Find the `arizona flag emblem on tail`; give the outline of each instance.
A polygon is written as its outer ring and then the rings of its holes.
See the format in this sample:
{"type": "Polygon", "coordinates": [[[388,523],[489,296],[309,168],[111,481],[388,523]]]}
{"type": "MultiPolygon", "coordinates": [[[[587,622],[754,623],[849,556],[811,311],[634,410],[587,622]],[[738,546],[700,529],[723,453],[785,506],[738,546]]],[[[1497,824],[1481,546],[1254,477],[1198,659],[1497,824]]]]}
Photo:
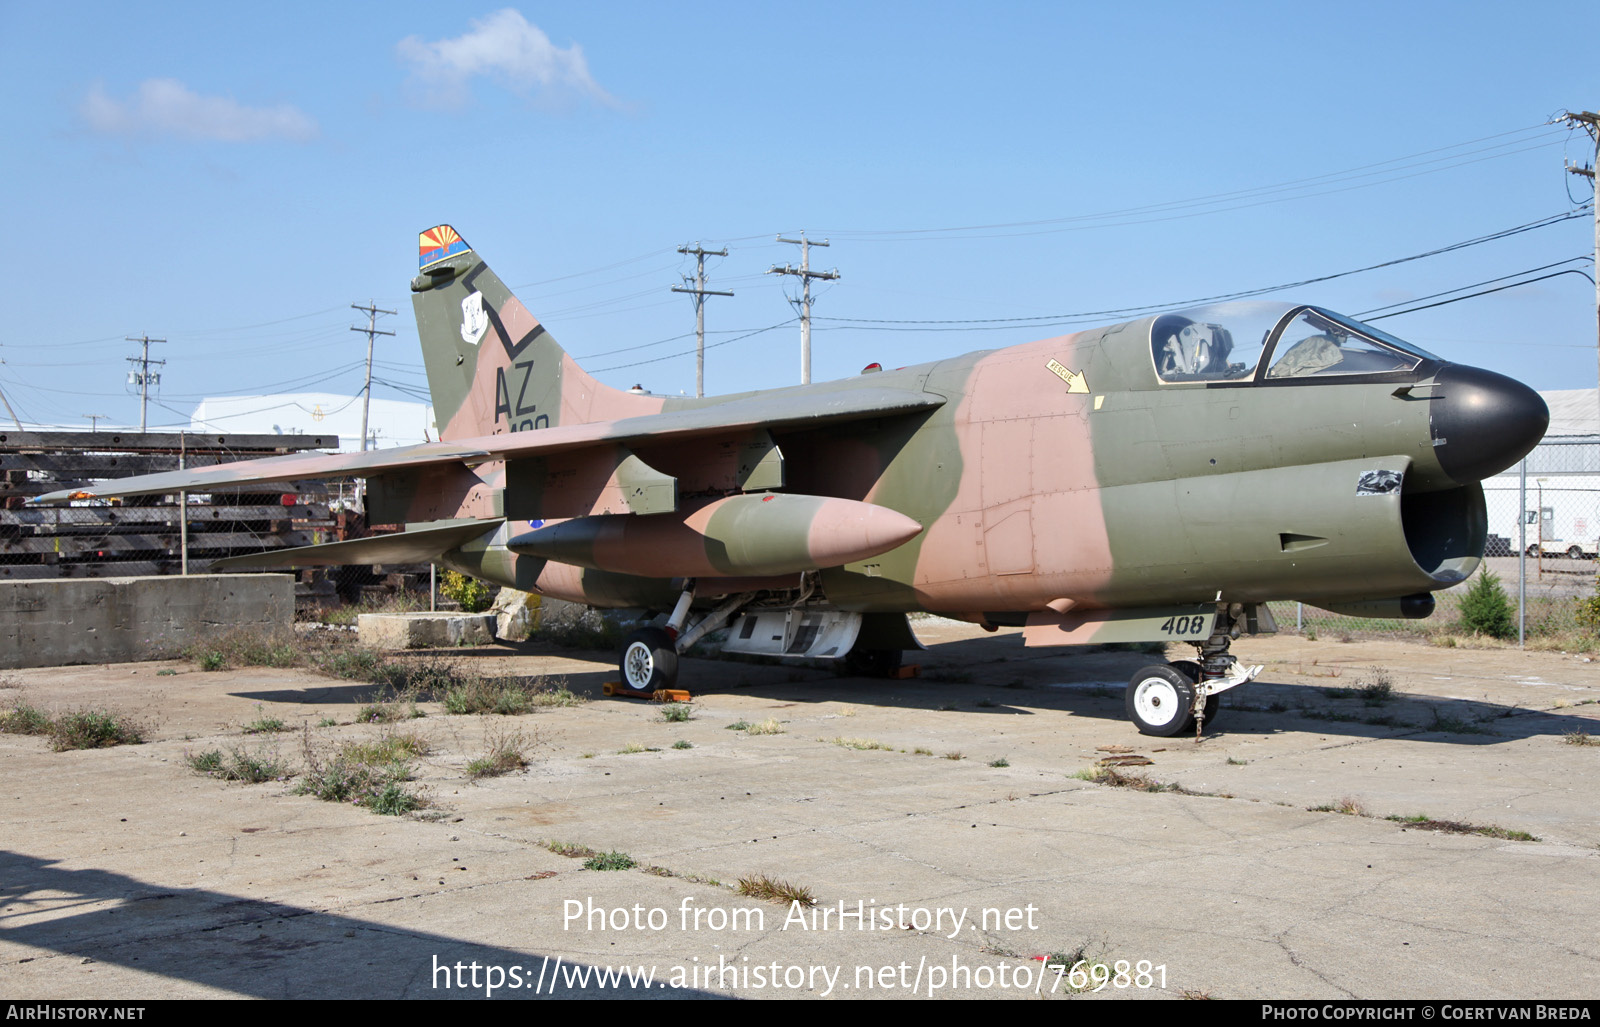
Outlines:
{"type": "Polygon", "coordinates": [[[419,268],[424,270],[434,264],[471,249],[464,240],[449,225],[441,225],[421,233],[419,237],[419,268]]]}

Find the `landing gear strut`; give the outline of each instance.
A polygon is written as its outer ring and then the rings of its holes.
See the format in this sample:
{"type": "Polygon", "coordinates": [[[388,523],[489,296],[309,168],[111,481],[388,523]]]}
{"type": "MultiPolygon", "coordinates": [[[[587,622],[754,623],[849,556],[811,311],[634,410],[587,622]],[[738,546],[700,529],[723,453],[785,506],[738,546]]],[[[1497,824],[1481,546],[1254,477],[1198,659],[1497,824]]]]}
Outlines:
{"type": "Polygon", "coordinates": [[[1243,631],[1238,615],[1225,605],[1219,611],[1212,634],[1203,642],[1196,642],[1198,661],[1175,661],[1168,665],[1143,668],[1132,677],[1126,693],[1126,712],[1141,733],[1159,737],[1173,737],[1193,728],[1198,742],[1206,723],[1214,720],[1220,709],[1219,693],[1252,680],[1262,669],[1260,665],[1245,667],[1229,654],[1230,641],[1243,631]]]}
{"type": "Polygon", "coordinates": [[[629,635],[624,645],[619,667],[624,684],[633,690],[652,691],[673,687],[677,682],[679,656],[710,632],[726,624],[732,615],[756,598],[758,593],[743,593],[729,598],[685,631],[695,591],[695,583],[692,579],[685,582],[682,592],[665,626],[641,628],[629,635]]]}

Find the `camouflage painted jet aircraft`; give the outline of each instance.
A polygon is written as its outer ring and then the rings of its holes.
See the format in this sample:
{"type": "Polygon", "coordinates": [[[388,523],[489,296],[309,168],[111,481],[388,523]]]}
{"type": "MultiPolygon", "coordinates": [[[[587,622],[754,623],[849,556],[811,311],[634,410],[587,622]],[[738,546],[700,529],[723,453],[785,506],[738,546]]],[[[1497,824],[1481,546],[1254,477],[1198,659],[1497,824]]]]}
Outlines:
{"type": "Polygon", "coordinates": [[[441,441],[375,453],[291,456],[125,479],[43,501],[208,489],[313,477],[364,476],[372,523],[406,522],[404,533],[219,561],[232,568],[431,561],[500,584],[599,607],[642,609],[652,619],[628,638],[619,665],[628,685],[653,690],[675,682],[679,655],[712,631],[731,624],[726,650],[843,659],[859,671],[887,671],[916,643],[904,614],[924,610],[986,626],[1022,626],[1027,645],[1152,641],[1193,643],[1197,659],[1147,667],[1131,679],[1126,710],[1141,732],[1170,736],[1215,717],[1218,694],[1255,676],[1228,653],[1233,638],[1274,630],[1268,600],[1302,600],[1339,611],[1379,617],[1427,617],[1436,591],[1464,581],[1479,565],[1487,534],[1482,480],[1513,464],[1539,441],[1549,421],[1545,403],[1525,385],[1486,370],[1450,363],[1379,330],[1314,306],[1234,302],[844,380],[701,400],[615,391],[587,375],[450,226],[421,234],[420,271],[411,286],[441,441]]]}

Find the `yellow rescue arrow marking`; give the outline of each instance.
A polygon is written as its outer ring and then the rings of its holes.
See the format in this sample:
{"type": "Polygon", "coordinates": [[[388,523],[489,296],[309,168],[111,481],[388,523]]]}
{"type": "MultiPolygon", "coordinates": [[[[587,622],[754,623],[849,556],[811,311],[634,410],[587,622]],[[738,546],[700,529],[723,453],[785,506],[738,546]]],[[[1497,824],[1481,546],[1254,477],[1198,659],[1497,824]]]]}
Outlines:
{"type": "Polygon", "coordinates": [[[1052,358],[1047,364],[1047,368],[1068,384],[1068,393],[1086,393],[1090,391],[1084,375],[1070,370],[1052,358]]]}

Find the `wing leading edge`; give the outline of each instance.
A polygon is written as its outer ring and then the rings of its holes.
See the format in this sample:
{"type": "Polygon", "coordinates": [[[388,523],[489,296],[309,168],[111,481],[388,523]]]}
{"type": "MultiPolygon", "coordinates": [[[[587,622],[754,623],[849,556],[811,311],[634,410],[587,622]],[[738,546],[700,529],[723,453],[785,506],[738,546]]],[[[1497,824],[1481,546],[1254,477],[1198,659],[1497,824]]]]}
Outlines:
{"type": "Polygon", "coordinates": [[[566,425],[535,430],[353,454],[291,455],[111,480],[87,489],[60,490],[34,498],[33,504],[56,504],[78,499],[175,493],[317,478],[364,477],[384,472],[458,463],[472,464],[649,440],[653,442],[689,438],[751,428],[802,427],[933,410],[947,402],[944,397],[920,391],[885,388],[850,388],[821,392],[799,389],[751,395],[724,403],[631,418],[566,425]]]}

